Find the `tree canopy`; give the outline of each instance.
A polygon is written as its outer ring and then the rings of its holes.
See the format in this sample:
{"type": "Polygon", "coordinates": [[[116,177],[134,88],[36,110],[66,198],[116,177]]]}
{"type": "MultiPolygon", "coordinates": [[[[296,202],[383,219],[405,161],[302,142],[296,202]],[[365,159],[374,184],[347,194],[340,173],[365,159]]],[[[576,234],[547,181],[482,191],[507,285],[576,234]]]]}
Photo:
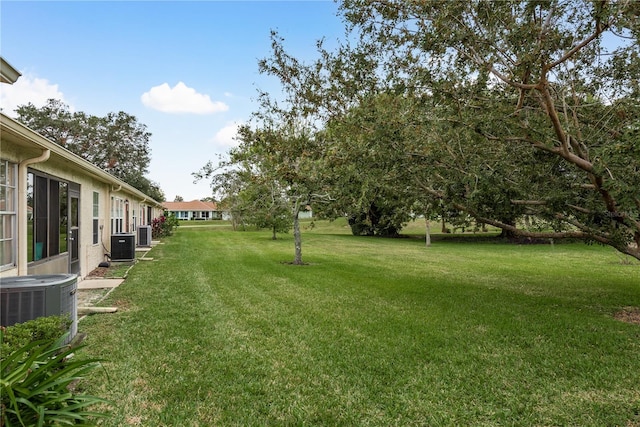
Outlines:
{"type": "Polygon", "coordinates": [[[323,188],[321,141],[309,133],[306,126],[297,124],[293,120],[287,121],[272,109],[273,105],[266,103],[262,111],[261,120],[255,128],[248,124],[241,127],[238,134],[239,146],[229,152],[229,158],[215,166],[210,162],[193,175],[197,179],[210,178],[213,189],[222,195],[225,207],[229,210],[235,223],[244,223],[272,229],[274,239],[277,232],[285,232],[293,226],[295,256],[293,264],[302,265],[302,245],[299,221],[299,213],[310,205],[327,197],[320,192],[323,188]]]}
{"type": "Polygon", "coordinates": [[[267,178],[267,174],[261,173],[252,162],[243,160],[244,154],[234,149],[230,160],[214,165],[210,162],[193,175],[197,180],[204,179],[211,179],[212,190],[221,198],[220,206],[229,213],[234,229],[243,228],[247,226],[254,226],[258,228],[270,228],[273,232],[273,237],[275,241],[278,232],[288,232],[292,223],[290,212],[284,193],[277,180],[267,178]]]}
{"type": "Polygon", "coordinates": [[[16,108],[17,120],[49,139],[159,201],[164,201],[165,197],[158,184],[146,178],[150,161],[149,140],[151,136],[144,124],[139,123],[135,117],[124,112],[110,113],[103,117],[99,117],[80,112],[71,112],[69,106],[58,100],[50,99],[41,109],[30,103],[16,108]]]}
{"type": "Polygon", "coordinates": [[[424,129],[415,139],[414,155],[422,169],[417,175],[420,188],[482,221],[524,236],[575,237],[598,241],[640,259],[640,113],[639,94],[640,57],[638,43],[640,7],[637,2],[537,1],[483,2],[454,1],[440,2],[369,1],[345,0],[341,9],[378,65],[377,70],[389,86],[404,96],[425,100],[426,109],[415,117],[424,129]],[[518,228],[514,220],[525,213],[545,220],[555,229],[551,232],[518,228]]]}
{"type": "Polygon", "coordinates": [[[576,238],[608,245],[640,260],[640,43],[640,4],[632,1],[460,1],[342,0],[340,7],[347,29],[346,39],[333,51],[325,50],[323,41],[318,42],[318,60],[305,64],[286,52],[284,39],[272,32],[272,56],[259,61],[260,71],[280,79],[284,101],[279,105],[263,94],[256,120],[277,117],[282,127],[267,126],[276,136],[259,139],[268,157],[253,158],[258,163],[271,165],[271,177],[291,183],[292,166],[313,159],[313,177],[331,197],[331,214],[364,218],[385,215],[384,223],[398,228],[409,215],[435,209],[449,217],[473,218],[479,223],[494,225],[511,234],[534,238],[576,238]],[[284,142],[291,123],[305,123],[309,134],[301,146],[284,142]]]}

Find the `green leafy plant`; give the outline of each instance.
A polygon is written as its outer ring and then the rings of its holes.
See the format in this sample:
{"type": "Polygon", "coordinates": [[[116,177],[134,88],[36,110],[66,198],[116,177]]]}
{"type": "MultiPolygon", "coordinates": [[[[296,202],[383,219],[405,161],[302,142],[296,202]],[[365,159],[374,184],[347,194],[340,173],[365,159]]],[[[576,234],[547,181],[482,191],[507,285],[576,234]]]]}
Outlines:
{"type": "Polygon", "coordinates": [[[98,397],[76,393],[73,386],[86,374],[100,365],[97,359],[75,359],[72,354],[78,349],[63,345],[66,334],[57,339],[33,341],[19,348],[0,361],[0,385],[2,422],[0,426],[46,426],[69,425],[90,425],[93,418],[107,418],[108,414],[89,410],[88,407],[107,401],[98,397]]]}
{"type": "Polygon", "coordinates": [[[52,316],[42,317],[3,328],[3,333],[1,342],[0,357],[4,357],[33,341],[48,340],[54,340],[62,336],[67,331],[68,331],[72,321],[68,315],[63,315],[59,316],[52,316]]]}
{"type": "Polygon", "coordinates": [[[165,210],[161,216],[153,219],[152,224],[152,238],[159,238],[169,236],[172,234],[174,229],[179,226],[179,221],[174,215],[170,214],[165,210]]]}

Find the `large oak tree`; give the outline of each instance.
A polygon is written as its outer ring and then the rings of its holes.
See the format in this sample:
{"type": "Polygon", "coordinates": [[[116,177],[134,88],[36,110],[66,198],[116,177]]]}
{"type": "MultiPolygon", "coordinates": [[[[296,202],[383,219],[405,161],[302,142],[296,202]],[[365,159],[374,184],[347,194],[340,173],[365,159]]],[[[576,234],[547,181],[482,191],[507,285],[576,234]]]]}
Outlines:
{"type": "MultiPolygon", "coordinates": [[[[413,106],[403,124],[411,129],[411,138],[402,137],[403,166],[416,189],[441,200],[452,210],[462,211],[487,224],[495,225],[510,233],[531,237],[574,237],[609,245],[640,260],[640,87],[637,77],[640,73],[640,4],[632,1],[453,1],[343,0],[341,10],[351,32],[342,46],[330,53],[319,44],[320,60],[305,66],[286,53],[281,40],[274,38],[274,51],[263,69],[280,78],[283,85],[296,94],[296,107],[326,123],[351,119],[353,108],[361,108],[368,97],[383,92],[410,100],[413,106]],[[517,220],[524,214],[543,221],[532,227],[520,227],[517,220]]],[[[385,133],[402,132],[390,122],[385,133]]],[[[398,184],[404,188],[410,183],[404,180],[398,184]]],[[[363,132],[370,123],[361,121],[363,132]]]]}
{"type": "Polygon", "coordinates": [[[405,88],[404,95],[427,99],[431,107],[423,118],[427,129],[415,153],[430,159],[425,169],[435,164],[441,166],[425,173],[421,183],[425,190],[484,222],[521,235],[536,237],[579,237],[609,245],[640,260],[640,88],[640,49],[638,45],[640,6],[637,2],[537,1],[478,1],[421,2],[344,0],[342,10],[379,63],[390,86],[405,88]],[[510,209],[514,217],[525,212],[552,222],[557,230],[551,232],[522,230],[512,221],[501,220],[510,209]]]}

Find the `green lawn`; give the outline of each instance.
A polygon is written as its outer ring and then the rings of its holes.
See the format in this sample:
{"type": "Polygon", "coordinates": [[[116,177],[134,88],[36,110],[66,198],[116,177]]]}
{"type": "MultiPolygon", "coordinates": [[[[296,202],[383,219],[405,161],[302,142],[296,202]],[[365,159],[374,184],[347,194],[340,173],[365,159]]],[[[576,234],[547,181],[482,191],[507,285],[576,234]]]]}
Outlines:
{"type": "Polygon", "coordinates": [[[269,232],[233,232],[221,227],[182,228],[148,253],[155,260],[137,264],[104,304],[120,306],[117,314],[91,316],[80,322],[80,331],[88,334],[86,353],[106,359],[106,370],[91,379],[88,391],[114,401],[112,426],[494,426],[511,425],[640,426],[640,325],[623,323],[612,318],[621,307],[640,306],[640,263],[624,264],[612,249],[581,244],[524,245],[438,240],[428,249],[420,239],[381,239],[350,236],[343,223],[318,222],[313,229],[304,229],[303,256],[308,266],[289,266],[294,254],[291,234],[272,242],[269,232]]]}

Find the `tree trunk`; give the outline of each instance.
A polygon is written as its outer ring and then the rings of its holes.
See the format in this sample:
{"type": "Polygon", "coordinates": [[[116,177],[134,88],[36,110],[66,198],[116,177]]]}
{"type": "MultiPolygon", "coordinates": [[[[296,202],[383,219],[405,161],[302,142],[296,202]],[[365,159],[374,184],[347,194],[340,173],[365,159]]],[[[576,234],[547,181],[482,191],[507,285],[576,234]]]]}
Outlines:
{"type": "Polygon", "coordinates": [[[425,215],[426,236],[425,239],[426,247],[430,247],[431,245],[430,225],[430,222],[427,216],[425,215]]]}
{"type": "Polygon", "coordinates": [[[295,209],[293,221],[294,247],[295,245],[295,258],[293,264],[298,265],[303,265],[302,256],[302,241],[300,232],[300,228],[298,214],[298,209],[295,209]]]}
{"type": "MultiPolygon", "coordinates": [[[[517,234],[513,231],[509,229],[501,228],[501,234],[497,237],[505,239],[513,239],[517,237],[517,234]]],[[[515,220],[506,220],[503,222],[510,226],[515,227],[515,220]]]]}
{"type": "Polygon", "coordinates": [[[272,228],[272,240],[277,240],[276,230],[276,226],[274,225],[272,228]]]}

